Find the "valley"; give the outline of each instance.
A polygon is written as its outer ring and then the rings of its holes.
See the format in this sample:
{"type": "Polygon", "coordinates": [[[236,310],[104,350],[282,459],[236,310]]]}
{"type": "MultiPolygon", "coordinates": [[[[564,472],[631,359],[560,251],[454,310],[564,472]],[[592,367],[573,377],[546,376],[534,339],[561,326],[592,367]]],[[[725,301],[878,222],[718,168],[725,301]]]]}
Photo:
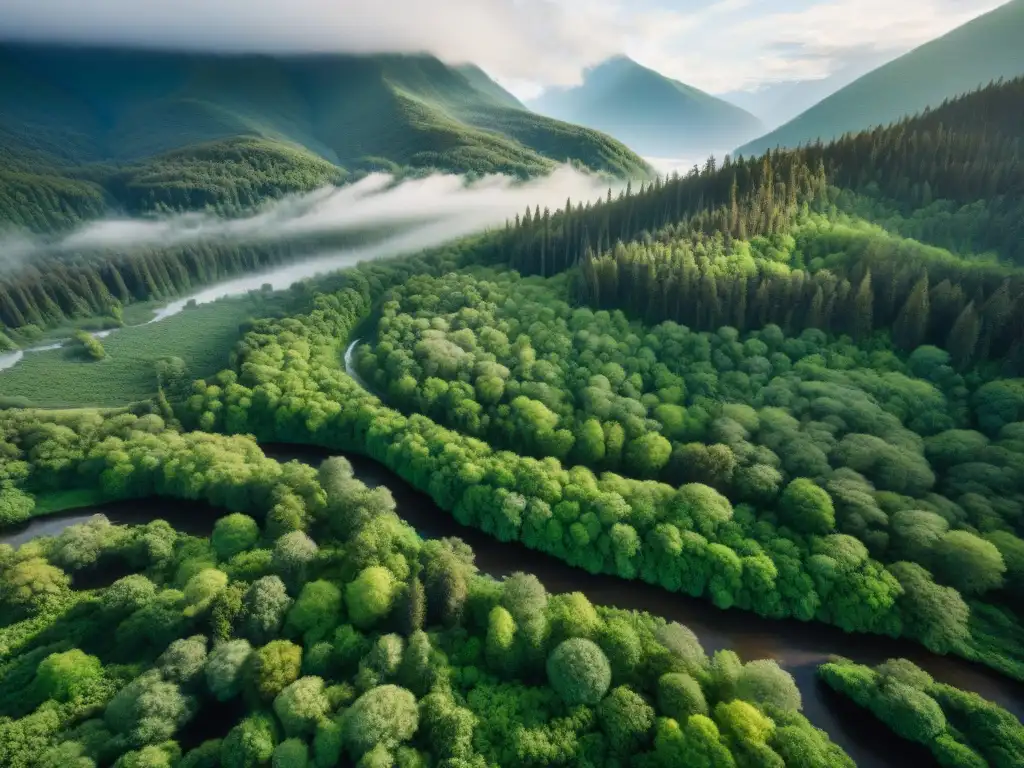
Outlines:
{"type": "MultiPolygon", "coordinates": [[[[576,72],[553,72],[536,99],[521,58],[439,56],[434,44],[382,53],[184,48],[16,39],[0,42],[0,766],[15,768],[540,768],[838,768],[898,766],[1024,767],[1024,80],[1014,36],[1023,0],[1014,0],[900,56],[856,79],[835,69],[831,95],[765,137],[760,118],[675,76],[642,66],[592,32],[576,72]]],[[[671,13],[664,11],[644,62],[664,55],[671,13]]],[[[798,51],[765,38],[765,51],[798,63],[798,51]]],[[[632,35],[652,21],[637,10],[632,35]]]]}

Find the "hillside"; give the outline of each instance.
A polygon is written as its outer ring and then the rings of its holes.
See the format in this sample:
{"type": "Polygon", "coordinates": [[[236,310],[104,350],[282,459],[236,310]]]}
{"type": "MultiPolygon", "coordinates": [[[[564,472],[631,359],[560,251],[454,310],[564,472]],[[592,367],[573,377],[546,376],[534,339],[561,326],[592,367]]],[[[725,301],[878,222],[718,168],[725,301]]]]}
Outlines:
{"type": "Polygon", "coordinates": [[[474,88],[496,99],[506,106],[521,109],[527,109],[520,100],[493,80],[481,69],[472,63],[454,66],[455,71],[464,76],[474,88]]]}
{"type": "Polygon", "coordinates": [[[1015,77],[1024,73],[1024,0],[1013,1],[865,75],[770,133],[737,149],[736,154],[758,154],[775,147],[793,147],[820,139],[826,142],[847,133],[887,124],[999,79],[1015,77]]]}
{"type": "Polygon", "coordinates": [[[538,112],[605,132],[622,141],[643,155],[667,157],[728,147],[758,133],[764,127],[753,115],[731,104],[678,81],[670,79],[621,55],[586,71],[582,85],[573,88],[550,90],[528,105],[538,112]]]}
{"type": "Polygon", "coordinates": [[[766,130],[773,130],[791,120],[827,97],[878,67],[892,60],[894,56],[885,52],[873,52],[851,64],[843,67],[824,78],[813,80],[791,80],[765,84],[754,90],[739,90],[717,93],[716,96],[749,112],[762,121],[766,130]]]}
{"type": "Polygon", "coordinates": [[[210,206],[230,211],[262,199],[337,181],[347,173],[369,169],[437,169],[461,173],[506,173],[526,178],[570,160],[592,170],[623,176],[646,175],[646,164],[622,144],[595,131],[531,114],[477,68],[452,69],[433,57],[389,55],[245,56],[6,44],[0,47],[0,221],[42,230],[65,226],[112,208],[138,212],[168,207],[178,209],[210,206]]]}

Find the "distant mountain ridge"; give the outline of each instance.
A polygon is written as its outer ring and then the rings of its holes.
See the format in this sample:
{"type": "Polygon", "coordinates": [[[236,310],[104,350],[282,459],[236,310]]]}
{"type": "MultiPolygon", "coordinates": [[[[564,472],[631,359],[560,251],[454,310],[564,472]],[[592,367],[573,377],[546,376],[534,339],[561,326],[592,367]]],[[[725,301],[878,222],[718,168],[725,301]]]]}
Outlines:
{"type": "Polygon", "coordinates": [[[948,33],[859,78],[772,132],[737,148],[736,154],[759,154],[777,147],[792,147],[819,140],[827,142],[844,134],[890,123],[1002,78],[1012,78],[1024,73],[1024,0],[1012,1],[948,33]]]}
{"type": "Polygon", "coordinates": [[[582,85],[571,88],[550,90],[527,105],[542,114],[588,126],[612,135],[643,155],[669,157],[731,146],[764,130],[761,122],[745,110],[684,83],[671,79],[624,56],[619,56],[608,60],[587,71],[582,85]]]}
{"type": "Polygon", "coordinates": [[[315,55],[295,56],[235,55],[0,43],[0,220],[43,229],[96,215],[96,210],[111,206],[133,211],[248,205],[264,197],[317,186],[358,170],[436,169],[460,173],[504,173],[524,177],[543,173],[566,161],[618,176],[637,177],[650,173],[644,161],[618,141],[593,130],[532,114],[477,68],[453,68],[428,55],[315,55]],[[19,214],[17,201],[27,195],[45,208],[45,198],[57,195],[61,202],[28,216],[19,214]]]}

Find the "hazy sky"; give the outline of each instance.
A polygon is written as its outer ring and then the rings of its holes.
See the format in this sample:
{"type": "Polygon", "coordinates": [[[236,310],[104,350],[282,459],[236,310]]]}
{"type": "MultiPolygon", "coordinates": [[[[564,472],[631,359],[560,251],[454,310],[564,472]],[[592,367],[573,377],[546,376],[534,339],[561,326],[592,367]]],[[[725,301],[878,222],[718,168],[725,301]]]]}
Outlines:
{"type": "Polygon", "coordinates": [[[212,49],[259,51],[429,51],[447,60],[476,62],[522,97],[534,95],[543,85],[577,83],[583,67],[623,51],[642,63],[710,92],[755,88],[770,82],[820,78],[880,51],[903,52],[1002,4],[1002,0],[1,0],[0,34],[10,37],[127,42],[212,49]]]}

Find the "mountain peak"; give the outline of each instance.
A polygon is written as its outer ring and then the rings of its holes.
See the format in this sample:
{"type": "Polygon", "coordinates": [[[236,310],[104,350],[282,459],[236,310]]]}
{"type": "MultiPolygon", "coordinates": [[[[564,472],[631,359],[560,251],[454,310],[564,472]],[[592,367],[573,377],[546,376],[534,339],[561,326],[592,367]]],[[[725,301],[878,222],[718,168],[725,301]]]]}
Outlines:
{"type": "Polygon", "coordinates": [[[644,66],[624,54],[618,54],[586,70],[581,85],[571,88],[551,89],[529,105],[538,112],[607,132],[647,156],[674,157],[721,150],[732,145],[734,140],[757,135],[763,128],[757,118],[742,109],[644,66]]]}

